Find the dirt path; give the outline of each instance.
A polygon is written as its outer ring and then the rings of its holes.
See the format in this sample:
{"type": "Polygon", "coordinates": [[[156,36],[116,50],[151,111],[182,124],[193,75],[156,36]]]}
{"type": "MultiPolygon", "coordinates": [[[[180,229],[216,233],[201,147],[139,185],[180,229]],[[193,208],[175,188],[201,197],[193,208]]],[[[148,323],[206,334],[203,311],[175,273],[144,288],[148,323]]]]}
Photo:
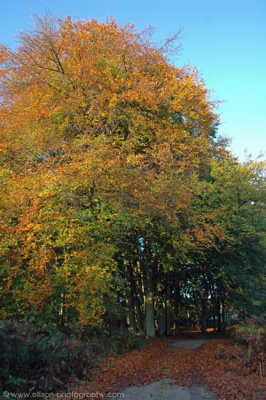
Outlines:
{"type": "Polygon", "coordinates": [[[134,386],[122,391],[124,400],[208,400],[214,400],[219,399],[206,388],[202,386],[198,386],[194,385],[188,388],[179,386],[173,383],[173,381],[165,379],[142,387],[134,386]]]}
{"type": "Polygon", "coordinates": [[[207,342],[208,339],[206,338],[200,338],[202,339],[196,338],[189,338],[191,339],[186,339],[174,341],[166,350],[174,350],[182,348],[185,349],[189,349],[196,348],[202,345],[207,342]]]}
{"type": "Polygon", "coordinates": [[[137,349],[101,360],[100,368],[95,368],[90,376],[89,382],[74,384],[70,389],[74,392],[82,395],[90,393],[90,397],[99,399],[115,397],[127,400],[234,400],[242,399],[249,400],[264,400],[266,392],[260,369],[251,370],[241,349],[237,350],[235,345],[227,338],[209,331],[206,335],[194,332],[182,332],[175,338],[158,338],[150,339],[144,349],[137,349]],[[110,396],[117,392],[117,396],[110,396]]]}
{"type": "MultiPolygon", "coordinates": [[[[145,386],[133,386],[122,390],[123,398],[125,400],[199,400],[215,400],[219,398],[214,394],[204,386],[194,385],[190,387],[184,387],[177,385],[170,379],[163,379],[161,380],[145,386]]],[[[194,338],[192,337],[188,339],[178,340],[170,344],[165,350],[168,351],[174,351],[182,349],[187,350],[196,348],[204,344],[207,340],[207,338],[194,338]]]]}

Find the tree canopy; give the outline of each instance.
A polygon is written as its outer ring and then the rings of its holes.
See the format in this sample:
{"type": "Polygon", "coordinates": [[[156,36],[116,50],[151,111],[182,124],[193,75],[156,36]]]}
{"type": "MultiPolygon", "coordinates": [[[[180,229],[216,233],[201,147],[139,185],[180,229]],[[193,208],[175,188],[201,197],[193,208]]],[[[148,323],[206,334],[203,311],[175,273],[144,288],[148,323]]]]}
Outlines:
{"type": "Polygon", "coordinates": [[[134,330],[145,331],[147,335],[164,334],[187,322],[187,314],[193,323],[198,319],[205,330],[210,317],[216,325],[224,322],[226,312],[254,312],[263,306],[263,163],[251,161],[242,165],[227,151],[227,140],[217,137],[218,116],[205,84],[194,68],[173,66],[169,60],[166,49],[153,44],[147,32],[139,33],[133,25],[120,26],[113,20],[101,24],[94,19],[73,22],[70,17],[57,21],[43,17],[36,19],[36,25],[32,32],[21,33],[19,46],[14,51],[2,45],[0,49],[0,90],[1,212],[1,315],[3,319],[33,317],[41,323],[74,323],[111,328],[125,322],[134,330]]]}

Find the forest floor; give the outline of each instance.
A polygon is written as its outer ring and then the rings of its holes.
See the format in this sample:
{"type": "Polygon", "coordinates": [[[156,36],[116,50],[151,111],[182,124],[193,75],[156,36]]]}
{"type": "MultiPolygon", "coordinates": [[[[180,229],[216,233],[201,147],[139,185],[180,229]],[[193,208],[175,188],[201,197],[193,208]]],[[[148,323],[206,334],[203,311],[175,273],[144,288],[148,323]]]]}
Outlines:
{"type": "Polygon", "coordinates": [[[156,338],[151,340],[146,348],[142,350],[134,350],[118,356],[110,357],[102,362],[99,369],[95,369],[89,382],[77,387],[72,386],[72,392],[76,393],[76,397],[83,398],[122,398],[126,400],[146,400],[150,399],[171,400],[212,400],[216,399],[223,400],[262,400],[266,398],[266,390],[262,364],[259,371],[247,356],[246,348],[234,345],[228,338],[210,333],[204,335],[194,332],[180,334],[177,338],[156,338]]]}

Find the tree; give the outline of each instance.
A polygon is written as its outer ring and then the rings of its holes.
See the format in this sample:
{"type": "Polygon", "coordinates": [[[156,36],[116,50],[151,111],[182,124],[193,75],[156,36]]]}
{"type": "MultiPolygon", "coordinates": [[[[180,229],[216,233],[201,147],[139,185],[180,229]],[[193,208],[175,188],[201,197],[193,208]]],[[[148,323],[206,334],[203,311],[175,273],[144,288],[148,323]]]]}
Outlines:
{"type": "MultiPolygon", "coordinates": [[[[1,262],[2,292],[5,296],[2,318],[33,316],[46,323],[54,321],[60,324],[79,321],[86,325],[113,324],[124,321],[126,315],[132,330],[143,329],[148,336],[154,336],[161,320],[161,332],[169,333],[172,321],[177,322],[178,301],[182,302],[182,294],[191,283],[199,280],[197,269],[199,263],[207,269],[216,295],[218,278],[227,281],[217,273],[218,257],[224,245],[226,258],[232,245],[241,253],[245,237],[251,237],[255,230],[250,220],[254,209],[253,204],[239,215],[234,206],[235,196],[229,191],[231,182],[233,192],[239,183],[240,194],[248,186],[251,192],[258,186],[249,184],[249,168],[232,161],[223,139],[214,138],[218,119],[204,83],[194,69],[174,67],[163,50],[153,45],[145,33],[138,33],[132,25],[119,26],[114,20],[101,24],[94,20],[72,22],[70,18],[56,21],[37,17],[34,30],[21,35],[20,46],[14,51],[1,46],[1,80],[0,137],[2,184],[1,217],[2,223],[1,262]],[[237,223],[243,228],[250,222],[249,233],[238,238],[237,223]],[[225,186],[219,174],[227,172],[227,164],[232,169],[225,186]],[[241,184],[233,179],[235,171],[246,177],[241,184]],[[230,214],[233,209],[235,221],[231,223],[230,214]]],[[[223,284],[231,294],[233,289],[223,284]]],[[[254,169],[254,180],[259,177],[254,169]]]]}

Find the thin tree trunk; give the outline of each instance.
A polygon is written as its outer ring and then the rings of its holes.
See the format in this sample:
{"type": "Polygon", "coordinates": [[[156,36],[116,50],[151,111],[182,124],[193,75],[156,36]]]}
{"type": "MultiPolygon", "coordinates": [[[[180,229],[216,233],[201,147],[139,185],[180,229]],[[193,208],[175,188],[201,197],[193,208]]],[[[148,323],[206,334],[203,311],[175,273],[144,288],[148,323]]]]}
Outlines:
{"type": "Polygon", "coordinates": [[[225,305],[223,300],[222,303],[222,329],[224,330],[226,327],[225,312],[225,305]]]}
{"type": "Polygon", "coordinates": [[[63,293],[61,293],[60,296],[60,300],[58,316],[58,324],[60,328],[61,326],[61,329],[64,325],[64,307],[65,297],[63,293]]]}
{"type": "Polygon", "coordinates": [[[166,335],[169,336],[170,336],[171,320],[171,307],[170,298],[171,292],[170,285],[167,285],[166,294],[166,335]]]}
{"type": "Polygon", "coordinates": [[[154,312],[153,293],[153,283],[152,279],[153,279],[152,267],[151,265],[147,263],[146,279],[145,298],[145,332],[147,336],[151,337],[155,337],[154,312]]]}
{"type": "Polygon", "coordinates": [[[179,320],[178,315],[179,309],[178,304],[176,299],[176,302],[174,306],[175,313],[174,314],[174,333],[176,336],[179,332],[179,320]]]}
{"type": "Polygon", "coordinates": [[[202,314],[201,319],[202,329],[202,333],[206,333],[207,331],[207,324],[208,314],[206,300],[204,299],[202,299],[202,314]]]}
{"type": "Polygon", "coordinates": [[[216,317],[216,301],[214,295],[212,298],[212,312],[213,328],[215,332],[217,328],[216,317]]]}
{"type": "Polygon", "coordinates": [[[217,320],[218,332],[222,331],[221,330],[221,316],[220,305],[220,301],[218,298],[217,303],[217,320]]]}
{"type": "Polygon", "coordinates": [[[126,260],[125,263],[125,268],[126,274],[128,278],[127,282],[126,301],[128,313],[128,323],[129,327],[132,331],[136,331],[135,311],[134,310],[134,279],[133,274],[132,267],[126,260]]]}
{"type": "Polygon", "coordinates": [[[141,309],[141,299],[143,303],[143,286],[142,279],[140,271],[140,268],[138,268],[138,263],[136,259],[133,260],[132,269],[132,273],[130,277],[132,290],[133,292],[134,305],[136,320],[137,329],[141,331],[143,331],[143,327],[144,323],[143,319],[143,313],[141,309]],[[138,289],[138,282],[140,283],[138,289]]]}
{"type": "Polygon", "coordinates": [[[127,322],[131,331],[136,331],[136,325],[134,309],[132,296],[129,290],[126,294],[126,301],[128,312],[128,317],[127,322]]]}

